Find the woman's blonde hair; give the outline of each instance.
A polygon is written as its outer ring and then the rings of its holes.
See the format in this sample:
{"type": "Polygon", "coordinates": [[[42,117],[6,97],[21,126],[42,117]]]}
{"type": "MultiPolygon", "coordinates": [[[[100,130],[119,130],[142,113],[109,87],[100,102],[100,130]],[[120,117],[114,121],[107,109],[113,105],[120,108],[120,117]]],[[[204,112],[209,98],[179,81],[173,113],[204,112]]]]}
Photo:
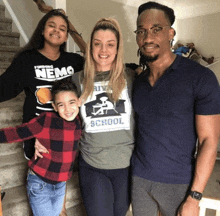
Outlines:
{"type": "Polygon", "coordinates": [[[120,27],[118,23],[115,19],[111,18],[103,18],[98,21],[93,29],[89,42],[87,44],[85,63],[83,78],[83,93],[81,97],[83,101],[84,102],[85,102],[87,98],[93,94],[94,86],[95,73],[96,68],[96,64],[93,57],[92,50],[92,42],[95,32],[99,31],[100,30],[108,30],[112,31],[115,35],[117,40],[117,53],[115,59],[112,64],[110,71],[110,74],[108,88],[107,92],[110,99],[114,102],[118,101],[119,98],[121,93],[125,86],[126,81],[125,80],[124,72],[123,53],[123,41],[121,32],[120,27]]]}

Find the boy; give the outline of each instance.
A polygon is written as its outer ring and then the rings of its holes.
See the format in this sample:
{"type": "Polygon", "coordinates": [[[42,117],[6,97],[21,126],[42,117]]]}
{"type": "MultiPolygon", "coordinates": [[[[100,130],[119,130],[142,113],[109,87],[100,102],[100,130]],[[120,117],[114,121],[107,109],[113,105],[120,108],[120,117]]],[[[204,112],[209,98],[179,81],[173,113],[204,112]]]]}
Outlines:
{"type": "Polygon", "coordinates": [[[35,161],[34,156],[28,163],[29,168],[27,179],[27,187],[28,197],[34,216],[58,216],[60,213],[62,208],[65,192],[66,182],[72,175],[73,165],[76,154],[77,146],[78,141],[81,135],[81,127],[80,120],[78,116],[80,103],[77,93],[76,86],[68,79],[58,81],[54,84],[51,91],[53,100],[52,104],[56,112],[46,112],[42,113],[37,117],[33,119],[29,122],[13,128],[12,127],[3,129],[0,130],[0,142],[5,143],[20,142],[34,137],[38,139],[41,144],[48,149],[48,154],[43,154],[43,158],[37,158],[35,161]]]}

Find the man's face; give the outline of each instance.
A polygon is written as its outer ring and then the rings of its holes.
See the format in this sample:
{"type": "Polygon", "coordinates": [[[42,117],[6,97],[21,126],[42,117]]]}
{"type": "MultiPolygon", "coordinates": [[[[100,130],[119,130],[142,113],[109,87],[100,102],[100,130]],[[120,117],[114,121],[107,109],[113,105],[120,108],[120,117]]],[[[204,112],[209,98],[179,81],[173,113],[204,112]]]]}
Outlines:
{"type": "Polygon", "coordinates": [[[170,40],[172,40],[174,35],[174,31],[171,27],[170,29],[170,24],[163,11],[155,9],[149,9],[141,13],[137,20],[137,28],[138,32],[136,38],[137,43],[142,53],[145,57],[147,62],[152,62],[156,60],[165,54],[169,52],[170,52],[170,40]],[[142,33],[145,32],[147,33],[142,33]]]}

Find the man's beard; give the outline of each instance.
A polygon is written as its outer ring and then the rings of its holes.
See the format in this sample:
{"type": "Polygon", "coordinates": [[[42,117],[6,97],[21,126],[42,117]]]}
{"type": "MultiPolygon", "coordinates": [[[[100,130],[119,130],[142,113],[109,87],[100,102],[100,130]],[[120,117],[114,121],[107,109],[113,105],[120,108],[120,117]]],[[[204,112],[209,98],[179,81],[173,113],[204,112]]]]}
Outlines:
{"type": "Polygon", "coordinates": [[[157,60],[159,56],[160,55],[148,56],[144,55],[139,49],[138,54],[139,56],[140,54],[140,59],[139,64],[142,65],[145,69],[145,65],[147,68],[148,63],[151,63],[157,60]]]}
{"type": "Polygon", "coordinates": [[[142,54],[143,58],[143,60],[147,63],[151,63],[157,60],[159,55],[150,56],[142,54]]]}

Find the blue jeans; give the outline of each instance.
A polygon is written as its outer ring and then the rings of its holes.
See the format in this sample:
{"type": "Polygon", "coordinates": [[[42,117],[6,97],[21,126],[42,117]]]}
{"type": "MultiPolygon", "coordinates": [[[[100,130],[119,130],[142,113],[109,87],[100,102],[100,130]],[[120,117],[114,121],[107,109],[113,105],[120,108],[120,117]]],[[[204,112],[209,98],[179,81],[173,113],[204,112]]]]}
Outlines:
{"type": "Polygon", "coordinates": [[[62,182],[55,184],[51,184],[47,183],[39,178],[38,176],[28,172],[27,179],[27,184],[26,186],[30,205],[34,216],[59,216],[60,213],[63,205],[65,192],[66,182],[62,182]]]}

